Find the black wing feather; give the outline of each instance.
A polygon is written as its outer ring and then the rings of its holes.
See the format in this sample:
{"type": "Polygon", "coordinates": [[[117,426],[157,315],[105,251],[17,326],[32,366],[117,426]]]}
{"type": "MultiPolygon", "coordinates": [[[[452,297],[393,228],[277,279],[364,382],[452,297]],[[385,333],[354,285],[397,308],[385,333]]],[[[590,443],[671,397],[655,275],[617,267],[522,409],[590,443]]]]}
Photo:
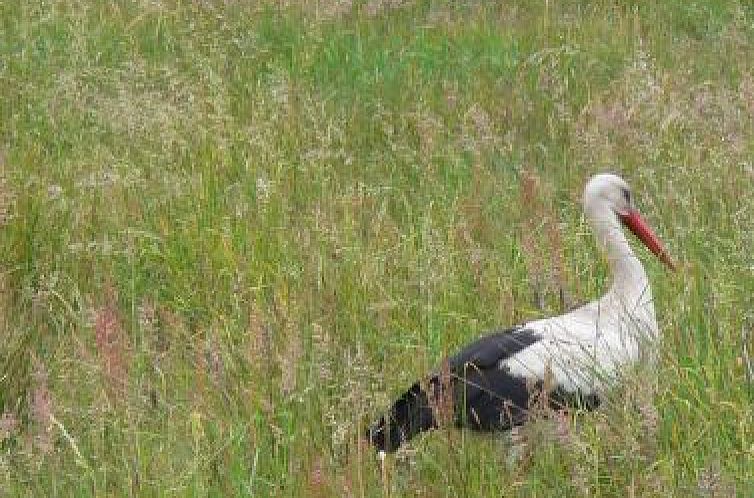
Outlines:
{"type": "Polygon", "coordinates": [[[514,328],[496,332],[481,338],[468,345],[461,351],[449,359],[451,369],[460,369],[467,363],[471,363],[482,369],[486,369],[496,367],[500,361],[509,358],[529,346],[539,341],[541,337],[533,331],[523,328],[514,328]]]}
{"type": "Polygon", "coordinates": [[[526,379],[512,375],[506,370],[499,368],[499,363],[542,339],[536,332],[519,327],[496,332],[475,341],[447,360],[447,369],[450,377],[448,382],[442,372],[433,374],[428,380],[434,403],[430,403],[430,396],[417,382],[395,402],[388,413],[369,429],[367,436],[377,449],[385,451],[394,451],[404,442],[421,432],[436,427],[437,423],[432,407],[446,395],[448,384],[452,387],[454,418],[456,425],[470,427],[477,430],[495,430],[506,429],[524,422],[529,400],[529,390],[526,379]]]}
{"type": "Polygon", "coordinates": [[[504,430],[524,422],[529,404],[530,387],[525,378],[512,375],[508,370],[500,368],[500,363],[541,340],[541,335],[522,327],[498,332],[484,337],[469,345],[450,360],[450,366],[454,376],[454,393],[457,425],[470,427],[477,430],[504,430]]]}

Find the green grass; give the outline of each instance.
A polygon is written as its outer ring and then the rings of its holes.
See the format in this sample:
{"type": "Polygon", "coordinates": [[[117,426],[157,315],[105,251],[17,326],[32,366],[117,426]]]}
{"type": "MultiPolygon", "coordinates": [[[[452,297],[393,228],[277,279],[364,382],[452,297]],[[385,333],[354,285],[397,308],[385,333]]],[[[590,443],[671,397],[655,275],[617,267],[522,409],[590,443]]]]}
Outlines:
{"type": "Polygon", "coordinates": [[[754,386],[746,374],[754,346],[754,13],[747,3],[704,1],[640,2],[242,2],[114,2],[59,0],[44,3],[0,2],[0,199],[4,213],[0,241],[0,496],[753,496],[754,489],[754,386]],[[571,302],[592,299],[606,289],[608,276],[581,215],[579,200],[586,177],[604,169],[620,172],[634,185],[639,205],[683,266],[673,276],[641,252],[652,281],[663,339],[658,386],[635,379],[604,410],[579,417],[558,436],[542,420],[523,430],[524,447],[507,437],[442,430],[416,440],[380,470],[370,449],[358,443],[361,430],[394,396],[451,351],[489,329],[561,311],[560,292],[571,302]]]}

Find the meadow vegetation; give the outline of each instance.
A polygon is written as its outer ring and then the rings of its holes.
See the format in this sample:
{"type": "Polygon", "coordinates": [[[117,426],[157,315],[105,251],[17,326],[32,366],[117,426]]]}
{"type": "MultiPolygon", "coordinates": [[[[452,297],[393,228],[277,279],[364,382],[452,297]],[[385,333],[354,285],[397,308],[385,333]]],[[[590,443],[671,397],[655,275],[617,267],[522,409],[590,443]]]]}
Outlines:
{"type": "Polygon", "coordinates": [[[340,496],[705,497],[754,496],[754,13],[749,2],[687,1],[512,1],[344,0],[321,1],[5,0],[0,6],[0,496],[340,496]],[[663,340],[657,374],[633,377],[602,410],[552,424],[538,419],[513,437],[441,429],[418,439],[380,466],[361,438],[364,426],[398,394],[455,348],[494,328],[553,313],[605,291],[608,275],[581,214],[580,198],[585,179],[597,171],[618,171],[634,186],[638,206],[682,265],[674,275],[641,250],[652,283],[663,340]]]}

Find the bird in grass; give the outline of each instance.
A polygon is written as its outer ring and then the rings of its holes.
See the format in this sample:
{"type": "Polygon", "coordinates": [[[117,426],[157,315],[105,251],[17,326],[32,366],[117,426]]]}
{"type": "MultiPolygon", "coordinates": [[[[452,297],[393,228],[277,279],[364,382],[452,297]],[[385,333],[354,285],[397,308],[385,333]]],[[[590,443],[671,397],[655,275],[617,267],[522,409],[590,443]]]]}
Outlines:
{"type": "Polygon", "coordinates": [[[584,213],[595,234],[598,247],[606,254],[613,280],[607,292],[599,299],[561,315],[532,321],[481,337],[444,361],[438,370],[415,383],[392,404],[387,413],[367,429],[367,438],[381,454],[394,451],[418,434],[438,427],[445,420],[457,426],[482,431],[505,431],[526,422],[530,405],[545,392],[548,405],[558,410],[574,405],[589,409],[597,408],[605,388],[618,378],[621,369],[641,361],[646,350],[656,344],[658,329],[650,284],[643,266],[632,250],[622,228],[627,227],[655,255],[672,270],[676,266],[658,238],[636,209],[629,185],[615,174],[597,174],[587,182],[583,197],[584,213]]]}

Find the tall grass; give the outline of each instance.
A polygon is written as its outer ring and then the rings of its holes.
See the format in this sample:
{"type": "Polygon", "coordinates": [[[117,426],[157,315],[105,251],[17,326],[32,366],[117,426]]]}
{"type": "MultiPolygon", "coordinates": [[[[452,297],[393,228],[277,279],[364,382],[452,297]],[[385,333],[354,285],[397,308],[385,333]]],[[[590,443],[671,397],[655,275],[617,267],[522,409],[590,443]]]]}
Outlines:
{"type": "Polygon", "coordinates": [[[10,1],[0,4],[0,420],[0,496],[751,496],[754,492],[754,386],[752,382],[754,307],[754,14],[746,3],[702,1],[640,2],[232,2],[91,2],[58,0],[42,3],[10,1]],[[512,438],[443,430],[418,439],[381,467],[360,438],[362,429],[395,395],[457,347],[494,327],[548,314],[601,294],[609,278],[580,213],[580,191],[590,173],[617,170],[633,184],[641,208],[682,264],[674,276],[642,252],[654,288],[663,341],[658,375],[629,381],[603,410],[550,425],[537,420],[512,438]]]}

